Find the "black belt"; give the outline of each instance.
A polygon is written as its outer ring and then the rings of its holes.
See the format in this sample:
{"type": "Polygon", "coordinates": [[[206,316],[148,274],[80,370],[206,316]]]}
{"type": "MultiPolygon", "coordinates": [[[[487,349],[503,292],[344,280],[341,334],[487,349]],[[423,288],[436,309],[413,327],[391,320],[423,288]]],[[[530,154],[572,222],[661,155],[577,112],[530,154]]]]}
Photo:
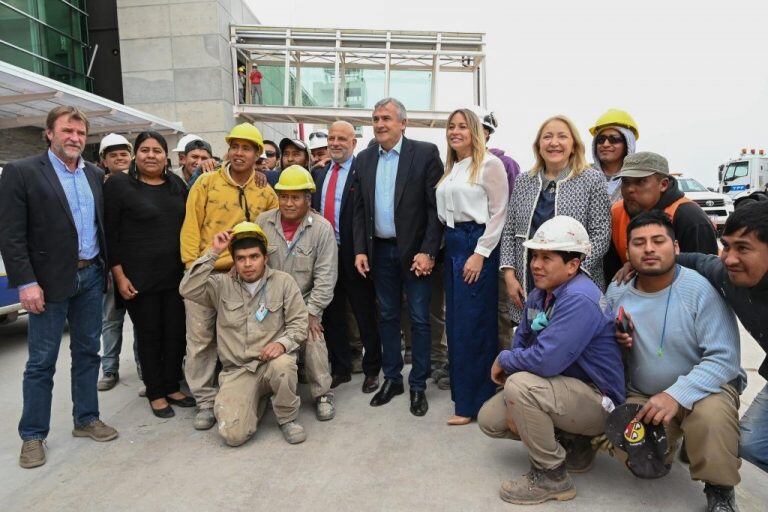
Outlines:
{"type": "Polygon", "coordinates": [[[396,244],[396,238],[386,238],[374,237],[375,241],[380,243],[391,244],[396,244]]]}

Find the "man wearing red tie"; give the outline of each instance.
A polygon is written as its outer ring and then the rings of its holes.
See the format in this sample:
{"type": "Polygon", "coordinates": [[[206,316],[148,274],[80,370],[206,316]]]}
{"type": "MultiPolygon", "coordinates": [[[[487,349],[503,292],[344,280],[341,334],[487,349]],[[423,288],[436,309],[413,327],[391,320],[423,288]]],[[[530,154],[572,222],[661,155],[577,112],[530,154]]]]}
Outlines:
{"type": "Polygon", "coordinates": [[[326,218],[334,228],[337,243],[339,247],[339,272],[332,302],[325,310],[323,321],[330,358],[333,388],[351,380],[352,357],[345,315],[347,300],[351,304],[359,329],[364,346],[363,369],[365,376],[362,389],[365,394],[377,391],[379,384],[378,376],[381,368],[381,345],[376,322],[375,296],[371,280],[362,278],[356,271],[352,228],[354,203],[353,199],[355,170],[353,153],[356,143],[354,128],[349,122],[339,121],[332,124],[328,133],[328,148],[331,158],[329,165],[317,172],[314,177],[318,188],[312,199],[312,206],[326,218]]]}

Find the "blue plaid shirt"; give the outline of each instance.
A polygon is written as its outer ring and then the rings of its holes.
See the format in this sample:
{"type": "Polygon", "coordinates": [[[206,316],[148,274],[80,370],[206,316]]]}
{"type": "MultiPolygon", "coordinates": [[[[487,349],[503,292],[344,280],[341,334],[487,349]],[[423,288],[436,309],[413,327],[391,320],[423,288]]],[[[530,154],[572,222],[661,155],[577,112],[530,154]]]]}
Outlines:
{"type": "Polygon", "coordinates": [[[396,234],[394,216],[394,202],[396,178],[403,138],[401,137],[397,144],[391,150],[387,151],[379,146],[379,156],[375,184],[375,207],[374,211],[375,231],[375,236],[382,238],[394,238],[396,234]]]}

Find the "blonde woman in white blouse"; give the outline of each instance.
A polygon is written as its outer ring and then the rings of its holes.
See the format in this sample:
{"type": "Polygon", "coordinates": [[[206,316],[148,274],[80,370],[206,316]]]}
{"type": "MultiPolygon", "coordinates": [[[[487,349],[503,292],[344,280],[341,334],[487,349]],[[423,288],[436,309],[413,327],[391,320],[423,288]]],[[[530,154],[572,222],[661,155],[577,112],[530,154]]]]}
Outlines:
{"type": "Polygon", "coordinates": [[[448,425],[466,425],[476,418],[480,406],[495,393],[495,385],[490,378],[490,370],[497,355],[498,339],[497,309],[498,295],[499,244],[507,211],[508,183],[505,169],[501,161],[486,150],[484,133],[478,117],[471,110],[459,109],[450,114],[446,134],[448,144],[446,170],[437,187],[436,196],[438,217],[445,226],[445,256],[446,327],[452,400],[455,402],[455,415],[448,420],[448,425]]]}

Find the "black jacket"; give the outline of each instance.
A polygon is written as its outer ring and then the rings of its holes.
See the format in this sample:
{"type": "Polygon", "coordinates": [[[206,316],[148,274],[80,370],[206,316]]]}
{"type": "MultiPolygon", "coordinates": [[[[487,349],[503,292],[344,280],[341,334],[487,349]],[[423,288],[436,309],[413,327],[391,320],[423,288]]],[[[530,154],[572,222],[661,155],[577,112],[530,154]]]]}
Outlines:
{"type": "MultiPolygon", "coordinates": [[[[75,293],[78,256],[78,237],[71,211],[63,188],[46,152],[39,155],[12,162],[5,166],[0,177],[0,249],[9,279],[9,286],[14,287],[36,281],[43,289],[45,301],[61,301],[75,293]]],[[[86,161],[84,171],[94,198],[100,253],[99,257],[105,264],[106,258],[103,217],[103,197],[102,193],[103,171],[86,161]]]]}
{"type": "MultiPolygon", "coordinates": [[[[437,147],[431,143],[416,141],[403,137],[395,184],[395,230],[402,268],[405,272],[409,271],[415,254],[424,253],[437,256],[441,243],[443,232],[443,227],[437,216],[435,189],[444,169],[437,147]]],[[[356,173],[353,233],[355,254],[367,254],[371,266],[373,261],[375,228],[374,218],[376,173],[379,156],[379,146],[375,144],[360,152],[356,159],[356,173]]]]}

